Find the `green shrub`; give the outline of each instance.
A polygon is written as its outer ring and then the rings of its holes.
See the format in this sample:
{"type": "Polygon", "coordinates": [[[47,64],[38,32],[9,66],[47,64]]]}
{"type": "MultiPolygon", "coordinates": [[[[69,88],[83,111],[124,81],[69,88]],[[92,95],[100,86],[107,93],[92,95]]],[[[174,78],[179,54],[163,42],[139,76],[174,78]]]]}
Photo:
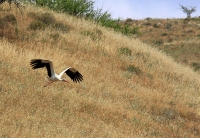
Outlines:
{"type": "Polygon", "coordinates": [[[19,31],[17,27],[18,26],[12,26],[12,25],[17,23],[15,16],[13,14],[9,14],[7,15],[2,18],[0,16],[0,37],[5,37],[9,39],[7,40],[14,40],[19,37],[18,36],[19,31]],[[9,24],[10,23],[12,24],[9,24]]]}
{"type": "MultiPolygon", "coordinates": [[[[41,6],[46,6],[53,10],[60,11],[67,13],[74,16],[81,17],[85,17],[85,19],[91,19],[95,21],[103,26],[107,27],[112,28],[116,31],[120,32],[126,35],[139,34],[139,28],[136,27],[132,28],[125,26],[124,27],[120,25],[120,19],[113,19],[111,18],[111,14],[108,13],[108,11],[103,12],[102,9],[100,9],[94,10],[95,5],[94,7],[95,2],[92,0],[58,0],[54,1],[50,0],[36,0],[36,5],[41,6]]],[[[52,24],[50,23],[54,21],[49,15],[42,15],[44,16],[37,19],[43,22],[47,25],[52,24]]],[[[30,16],[35,16],[34,14],[30,14],[30,16]]]]}
{"type": "Polygon", "coordinates": [[[56,21],[54,16],[52,14],[48,13],[43,13],[37,17],[37,19],[47,25],[47,26],[55,23],[55,21],[56,21]]]}
{"type": "Polygon", "coordinates": [[[152,23],[149,22],[145,23],[146,26],[150,26],[151,24],[152,23]]]}
{"type": "Polygon", "coordinates": [[[1,29],[5,28],[7,24],[6,23],[3,19],[3,18],[0,17],[0,29],[1,29]]]}
{"type": "Polygon", "coordinates": [[[173,22],[177,25],[178,25],[178,21],[173,22]]]}
{"type": "Polygon", "coordinates": [[[94,32],[90,31],[85,31],[81,32],[81,33],[86,36],[90,36],[92,40],[93,39],[95,38],[95,36],[94,32]]]}
{"type": "Polygon", "coordinates": [[[153,18],[148,17],[144,20],[151,20],[153,18]]]}
{"type": "Polygon", "coordinates": [[[95,29],[95,33],[99,36],[100,36],[104,33],[99,29],[95,29]]]}
{"type": "Polygon", "coordinates": [[[69,32],[70,28],[69,26],[65,25],[61,22],[55,22],[55,24],[53,26],[54,28],[61,31],[65,33],[68,32],[69,32]]]}
{"type": "Polygon", "coordinates": [[[139,28],[137,27],[131,28],[127,25],[123,26],[125,27],[121,27],[118,29],[122,34],[129,35],[134,35],[135,34],[140,35],[139,28]]]}
{"type": "Polygon", "coordinates": [[[55,29],[61,31],[65,33],[69,31],[70,27],[62,23],[63,22],[56,21],[55,17],[50,13],[43,13],[41,14],[30,12],[28,14],[29,18],[30,17],[36,20],[34,21],[30,24],[30,28],[34,30],[40,29],[44,29],[46,26],[50,26],[55,29]]]}
{"type": "Polygon", "coordinates": [[[121,47],[123,48],[119,48],[118,51],[120,55],[124,55],[129,56],[133,53],[132,52],[128,47],[121,47]]]}
{"type": "Polygon", "coordinates": [[[45,6],[53,8],[51,7],[53,7],[55,2],[54,2],[50,0],[35,0],[37,6],[45,6]]]}
{"type": "Polygon", "coordinates": [[[193,61],[192,65],[195,71],[200,70],[200,63],[194,62],[193,61]]]}
{"type": "Polygon", "coordinates": [[[61,36],[60,35],[59,33],[52,33],[54,34],[50,34],[50,38],[51,38],[56,41],[57,40],[59,40],[57,39],[61,36]]]}
{"type": "Polygon", "coordinates": [[[4,34],[3,29],[5,28],[6,24],[4,20],[0,17],[0,37],[3,37],[4,34]]]}
{"type": "Polygon", "coordinates": [[[161,114],[165,119],[170,120],[177,118],[175,117],[178,116],[178,112],[176,110],[169,108],[165,108],[161,110],[161,114]]]}
{"type": "Polygon", "coordinates": [[[183,20],[184,23],[188,23],[190,20],[190,18],[186,18],[183,20]]]}
{"type": "Polygon", "coordinates": [[[155,45],[160,45],[164,44],[164,43],[163,39],[159,39],[155,41],[155,45]]]}
{"type": "Polygon", "coordinates": [[[131,18],[127,18],[125,21],[126,26],[127,25],[131,25],[133,21],[131,18]]]}
{"type": "Polygon", "coordinates": [[[142,72],[141,71],[138,67],[135,67],[134,65],[130,65],[126,67],[126,69],[129,73],[130,72],[134,73],[138,75],[142,72]]]}
{"type": "Polygon", "coordinates": [[[50,0],[36,0],[36,5],[41,6],[46,6],[52,9],[57,11],[61,11],[67,13],[71,15],[79,16],[83,16],[88,13],[90,13],[93,9],[94,5],[94,1],[90,0],[58,0],[54,1],[50,0]]]}
{"type": "Polygon", "coordinates": [[[117,30],[121,27],[119,23],[120,21],[120,19],[112,19],[110,13],[109,15],[108,11],[104,12],[102,12],[102,9],[97,9],[99,10],[95,10],[90,13],[90,19],[91,19],[97,22],[98,23],[99,23],[103,26],[105,26],[111,28],[112,28],[116,31],[119,31],[117,30]]]}
{"type": "Polygon", "coordinates": [[[47,13],[38,13],[30,12],[28,13],[27,13],[29,17],[34,18],[32,19],[38,20],[42,22],[46,25],[48,26],[51,25],[55,24],[56,20],[54,16],[50,13],[46,12],[47,13]]]}
{"type": "Polygon", "coordinates": [[[167,23],[165,26],[166,29],[170,29],[172,27],[172,23],[167,23]]]}
{"type": "Polygon", "coordinates": [[[46,25],[42,22],[38,20],[34,20],[36,21],[32,21],[29,26],[30,29],[34,30],[45,29],[46,25]]]}
{"type": "Polygon", "coordinates": [[[193,33],[195,31],[191,30],[187,30],[186,33],[193,33]]]}
{"type": "Polygon", "coordinates": [[[14,15],[13,14],[10,14],[6,15],[3,19],[4,21],[9,22],[13,24],[16,24],[17,22],[17,21],[14,15]]]}
{"type": "Polygon", "coordinates": [[[103,34],[101,30],[97,29],[93,30],[95,31],[85,31],[81,32],[82,34],[88,36],[93,40],[100,40],[101,38],[102,33],[103,34]]]}
{"type": "Polygon", "coordinates": [[[153,24],[154,29],[155,28],[159,28],[159,25],[155,23],[156,24],[153,24]]]}
{"type": "Polygon", "coordinates": [[[162,33],[161,36],[167,36],[169,34],[165,33],[162,33]]]}
{"type": "Polygon", "coordinates": [[[124,21],[127,22],[133,22],[133,20],[134,19],[128,18],[124,21]]]}

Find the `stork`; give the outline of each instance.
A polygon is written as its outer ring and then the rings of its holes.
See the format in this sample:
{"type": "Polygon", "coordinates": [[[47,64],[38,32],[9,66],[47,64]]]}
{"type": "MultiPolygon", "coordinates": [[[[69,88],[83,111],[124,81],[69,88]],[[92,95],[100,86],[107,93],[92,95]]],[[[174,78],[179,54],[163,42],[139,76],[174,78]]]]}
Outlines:
{"type": "Polygon", "coordinates": [[[53,64],[52,61],[48,60],[38,59],[33,59],[30,62],[31,67],[32,65],[32,69],[36,69],[46,67],[47,71],[47,73],[49,77],[47,77],[48,82],[44,87],[48,86],[49,85],[54,82],[58,81],[69,82],[65,79],[61,78],[64,73],[66,73],[75,83],[80,82],[83,80],[83,76],[75,69],[73,67],[69,67],[61,72],[59,75],[54,72],[53,64]]]}

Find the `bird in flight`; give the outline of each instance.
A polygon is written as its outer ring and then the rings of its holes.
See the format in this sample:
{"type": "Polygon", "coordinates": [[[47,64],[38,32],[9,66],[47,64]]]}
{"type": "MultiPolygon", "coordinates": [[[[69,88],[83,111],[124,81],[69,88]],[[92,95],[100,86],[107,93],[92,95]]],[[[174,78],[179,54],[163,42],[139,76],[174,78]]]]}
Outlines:
{"type": "Polygon", "coordinates": [[[30,62],[31,67],[32,65],[32,69],[36,69],[46,67],[47,71],[47,73],[49,77],[47,78],[48,82],[44,87],[45,87],[56,81],[59,81],[68,82],[67,80],[62,78],[62,76],[65,72],[73,81],[73,82],[78,83],[76,82],[81,82],[83,80],[83,76],[75,69],[73,67],[69,67],[60,73],[59,75],[54,72],[53,64],[52,61],[48,60],[38,59],[33,59],[30,62]]]}

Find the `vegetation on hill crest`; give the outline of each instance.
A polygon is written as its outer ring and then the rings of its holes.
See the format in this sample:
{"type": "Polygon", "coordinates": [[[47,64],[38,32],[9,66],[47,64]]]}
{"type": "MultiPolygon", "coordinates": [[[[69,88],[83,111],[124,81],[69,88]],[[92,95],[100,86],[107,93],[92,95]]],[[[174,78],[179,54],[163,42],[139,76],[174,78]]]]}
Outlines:
{"type": "Polygon", "coordinates": [[[137,38],[139,39],[145,43],[146,43],[161,50],[166,53],[170,56],[174,58],[176,62],[192,67],[196,71],[200,71],[198,70],[200,69],[196,67],[200,64],[199,60],[200,50],[199,51],[200,45],[200,20],[199,16],[194,18],[178,19],[154,19],[148,18],[144,20],[138,20],[128,19],[123,23],[125,24],[129,24],[130,28],[134,26],[140,27],[139,28],[141,35],[137,38]]]}

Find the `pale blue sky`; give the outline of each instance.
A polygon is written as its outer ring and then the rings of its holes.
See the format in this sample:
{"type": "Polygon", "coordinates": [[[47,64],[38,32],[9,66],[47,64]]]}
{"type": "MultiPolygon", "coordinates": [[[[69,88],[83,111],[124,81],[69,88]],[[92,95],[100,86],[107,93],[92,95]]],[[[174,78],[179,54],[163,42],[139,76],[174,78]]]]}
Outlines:
{"type": "Polygon", "coordinates": [[[135,19],[143,19],[148,17],[153,18],[185,18],[186,14],[180,9],[180,4],[187,7],[193,6],[191,7],[196,7],[196,12],[192,13],[191,15],[192,17],[196,16],[200,16],[200,0],[94,0],[95,2],[95,7],[102,8],[104,12],[105,11],[108,10],[108,11],[112,16],[112,18],[116,18],[120,17],[122,19],[130,18],[135,19]]]}

